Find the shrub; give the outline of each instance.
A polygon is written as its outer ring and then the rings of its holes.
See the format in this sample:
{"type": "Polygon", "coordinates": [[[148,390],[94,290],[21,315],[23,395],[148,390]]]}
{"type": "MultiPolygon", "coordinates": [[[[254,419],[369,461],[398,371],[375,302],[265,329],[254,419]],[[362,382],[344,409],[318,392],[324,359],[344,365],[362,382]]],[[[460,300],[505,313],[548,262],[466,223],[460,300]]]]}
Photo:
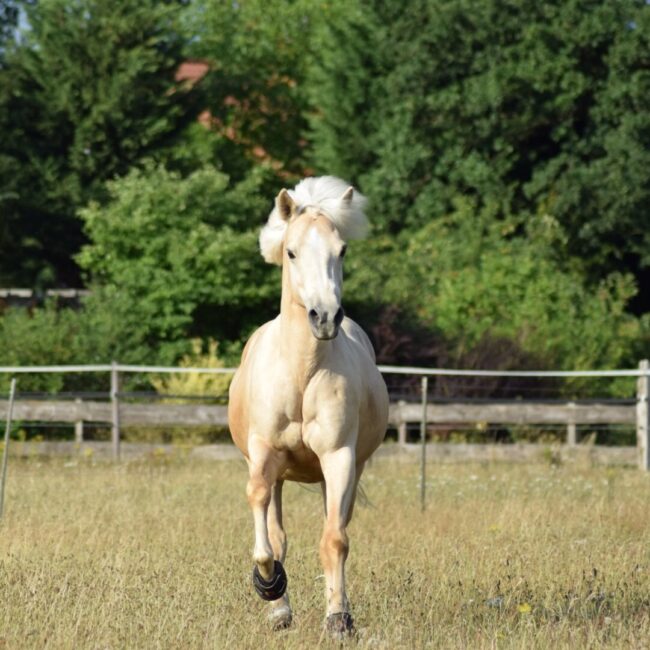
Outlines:
{"type": "Polygon", "coordinates": [[[529,366],[564,369],[636,366],[643,347],[649,341],[647,321],[633,317],[624,309],[636,290],[633,279],[629,275],[611,274],[593,290],[588,288],[582,273],[562,257],[559,231],[552,219],[543,216],[527,222],[513,218],[505,222],[495,222],[486,211],[478,212],[468,202],[461,202],[448,218],[433,221],[419,230],[394,237],[383,236],[355,244],[347,261],[346,302],[362,314],[372,303],[394,304],[404,311],[403,317],[422,330],[438,333],[438,349],[447,346],[443,361],[446,366],[462,363],[467,367],[481,367],[485,354],[472,354],[487,342],[510,341],[511,353],[501,360],[503,369],[529,366]],[[474,356],[476,365],[469,365],[474,356]]]}

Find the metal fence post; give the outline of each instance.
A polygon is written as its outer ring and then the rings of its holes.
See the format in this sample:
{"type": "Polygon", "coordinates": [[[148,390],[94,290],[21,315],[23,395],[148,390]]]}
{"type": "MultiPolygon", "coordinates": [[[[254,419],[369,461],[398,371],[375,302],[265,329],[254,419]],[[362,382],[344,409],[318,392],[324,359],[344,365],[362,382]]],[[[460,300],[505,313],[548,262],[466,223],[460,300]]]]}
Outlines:
{"type": "Polygon", "coordinates": [[[111,389],[110,389],[112,421],[112,442],[113,456],[115,460],[120,460],[120,434],[119,399],[119,374],[117,368],[117,362],[113,361],[111,371],[111,389]]]}
{"type": "Polygon", "coordinates": [[[637,432],[637,444],[639,469],[649,471],[650,469],[650,442],[649,438],[650,418],[649,400],[650,396],[650,391],[649,362],[646,358],[639,363],[639,369],[642,373],[637,380],[636,428],[637,432]]]}
{"type": "Polygon", "coordinates": [[[398,442],[400,446],[406,445],[407,440],[407,422],[403,419],[402,410],[406,403],[403,399],[398,402],[398,407],[397,411],[400,419],[398,425],[398,442]]]}
{"type": "Polygon", "coordinates": [[[426,504],[426,440],[427,418],[427,404],[428,382],[428,377],[424,376],[421,381],[422,401],[422,415],[420,432],[421,442],[421,511],[424,512],[426,504]]]}
{"type": "Polygon", "coordinates": [[[4,499],[6,478],[8,458],[9,448],[9,444],[15,395],[16,385],[16,379],[12,378],[11,382],[5,432],[4,443],[2,467],[2,475],[0,479],[0,519],[2,518],[4,509],[4,499]]]}

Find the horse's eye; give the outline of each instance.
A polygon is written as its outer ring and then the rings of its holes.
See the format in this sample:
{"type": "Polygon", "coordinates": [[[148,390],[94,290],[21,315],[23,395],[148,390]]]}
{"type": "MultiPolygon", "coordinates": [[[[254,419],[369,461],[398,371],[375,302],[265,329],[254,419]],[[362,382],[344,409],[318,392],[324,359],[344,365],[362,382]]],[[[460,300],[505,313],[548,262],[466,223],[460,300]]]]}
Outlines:
{"type": "Polygon", "coordinates": [[[347,245],[344,245],[341,250],[340,255],[341,259],[342,258],[345,256],[347,249],[347,245]]]}
{"type": "Polygon", "coordinates": [[[291,259],[295,259],[295,257],[296,257],[294,252],[288,249],[287,248],[287,253],[289,258],[291,259]]]}

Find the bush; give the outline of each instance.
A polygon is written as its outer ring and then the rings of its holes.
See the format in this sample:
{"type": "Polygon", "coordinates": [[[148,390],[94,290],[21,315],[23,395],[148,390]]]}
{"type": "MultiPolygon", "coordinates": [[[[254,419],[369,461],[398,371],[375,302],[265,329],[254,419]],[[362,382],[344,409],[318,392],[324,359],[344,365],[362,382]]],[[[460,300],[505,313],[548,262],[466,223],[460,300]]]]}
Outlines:
{"type": "MultiPolygon", "coordinates": [[[[0,319],[0,365],[15,366],[48,365],[65,365],[79,363],[79,348],[84,335],[83,329],[84,325],[75,312],[70,309],[57,310],[55,304],[51,303],[41,309],[28,310],[21,308],[8,309],[0,319]]],[[[96,385],[95,379],[76,375],[50,374],[21,374],[18,378],[18,390],[22,392],[29,391],[42,391],[54,393],[77,386],[96,385]]],[[[0,378],[0,390],[8,390],[10,376],[2,374],[0,378]]],[[[91,363],[85,359],[82,363],[91,363]]]]}
{"type": "MultiPolygon", "coordinates": [[[[175,397],[190,396],[194,397],[203,396],[222,401],[227,400],[228,389],[232,378],[232,374],[213,374],[193,372],[154,376],[150,382],[160,395],[171,395],[175,397]]],[[[192,352],[183,356],[177,365],[182,368],[190,368],[194,367],[219,369],[227,367],[224,361],[218,354],[218,343],[210,338],[207,343],[207,351],[203,351],[203,342],[199,339],[191,340],[192,352]]]]}
{"type": "Polygon", "coordinates": [[[207,165],[185,178],[152,164],[144,171],[134,170],[125,177],[107,184],[110,200],[103,206],[93,203],[81,212],[91,243],[85,247],[79,257],[80,264],[90,275],[98,296],[87,305],[98,313],[118,315],[124,339],[131,341],[132,349],[142,345],[170,364],[186,350],[188,338],[213,336],[221,340],[235,340],[259,321],[260,314],[272,313],[279,294],[279,278],[257,253],[257,230],[272,202],[261,196],[259,190],[266,176],[262,168],[234,187],[229,186],[228,177],[207,165]]]}
{"type": "MultiPolygon", "coordinates": [[[[233,374],[213,374],[193,372],[151,376],[149,380],[157,393],[165,397],[162,403],[188,403],[188,398],[204,397],[206,401],[226,404],[229,387],[233,374]]],[[[124,432],[124,437],[130,441],[151,442],[162,442],[181,444],[204,444],[230,438],[228,428],[215,426],[198,426],[148,427],[127,427],[124,432]]],[[[218,354],[219,344],[210,338],[205,344],[201,339],[192,339],[191,344],[191,352],[183,356],[177,364],[182,368],[227,368],[225,361],[218,354]]],[[[190,403],[196,403],[193,399],[190,403]]]]}
{"type": "Polygon", "coordinates": [[[556,369],[635,367],[644,346],[649,341],[647,321],[633,317],[624,309],[636,290],[633,279],[629,275],[612,274],[600,283],[595,291],[587,289],[584,276],[561,256],[560,230],[550,217],[543,216],[525,223],[512,217],[507,222],[495,222],[486,210],[478,212],[468,202],[461,202],[453,213],[446,218],[434,221],[415,232],[393,237],[384,236],[354,244],[347,262],[346,301],[362,314],[381,295],[381,302],[399,306],[410,323],[438,334],[438,340],[448,346],[443,360],[446,365],[466,364],[474,355],[479,367],[485,355],[471,353],[487,343],[510,341],[511,352],[500,360],[503,369],[534,365],[556,369]]]}

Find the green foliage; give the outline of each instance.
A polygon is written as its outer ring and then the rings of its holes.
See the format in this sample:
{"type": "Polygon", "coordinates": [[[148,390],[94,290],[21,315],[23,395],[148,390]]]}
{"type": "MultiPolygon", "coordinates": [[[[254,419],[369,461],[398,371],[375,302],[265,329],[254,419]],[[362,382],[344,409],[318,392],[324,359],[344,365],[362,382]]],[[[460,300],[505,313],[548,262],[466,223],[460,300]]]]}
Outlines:
{"type": "MultiPolygon", "coordinates": [[[[46,365],[62,365],[93,362],[85,355],[79,355],[80,349],[86,347],[82,342],[87,339],[84,324],[72,310],[58,310],[54,304],[49,304],[44,308],[31,311],[24,309],[12,309],[5,312],[0,320],[0,365],[15,366],[46,365]]],[[[19,391],[41,390],[54,393],[62,390],[66,387],[77,387],[93,385],[91,379],[59,374],[31,375],[27,374],[19,376],[19,391]]],[[[0,375],[0,389],[4,391],[8,388],[10,377],[6,375],[0,375]]]]}
{"type": "MultiPolygon", "coordinates": [[[[619,3],[593,3],[587,16],[580,15],[580,4],[560,13],[576,23],[577,29],[571,35],[576,72],[580,74],[580,87],[572,106],[577,124],[571,148],[563,145],[561,154],[536,167],[525,190],[537,204],[557,216],[568,233],[568,251],[581,257],[589,270],[595,272],[620,268],[634,270],[650,266],[650,238],[646,216],[650,206],[650,74],[648,66],[650,51],[650,5],[643,1],[619,3]]],[[[555,139],[561,144],[566,140],[561,132],[555,139]]],[[[641,291],[648,291],[648,286],[644,284],[641,291]]]]}
{"type": "MultiPolygon", "coordinates": [[[[0,319],[0,365],[10,366],[107,364],[114,360],[124,363],[143,364],[159,363],[170,364],[176,361],[175,355],[156,353],[145,338],[149,330],[144,324],[125,319],[130,304],[126,295],[108,287],[96,289],[84,302],[81,310],[63,308],[52,302],[35,309],[14,308],[6,311],[0,319]]],[[[20,391],[42,391],[54,393],[62,391],[108,391],[107,373],[26,374],[19,377],[20,391]]],[[[8,375],[0,375],[0,388],[7,389],[10,379],[8,375]]],[[[128,377],[129,384],[143,386],[138,377],[128,377]]],[[[186,349],[188,345],[177,342],[178,350],[186,349]]]]}
{"type": "MultiPolygon", "coordinates": [[[[88,275],[92,289],[81,310],[59,309],[53,304],[31,311],[16,309],[7,311],[0,320],[0,365],[82,364],[119,362],[173,364],[190,348],[189,337],[217,337],[224,341],[223,351],[228,363],[235,364],[240,350],[238,339],[276,311],[279,294],[279,273],[264,263],[257,250],[257,226],[271,205],[261,188],[271,173],[260,167],[241,182],[231,187],[227,176],[206,165],[185,178],[151,162],[142,169],[134,169],[126,176],[106,184],[107,202],[103,205],[93,201],[80,213],[91,241],[79,254],[79,263],[88,275]]],[[[21,380],[21,389],[57,391],[84,388],[102,389],[104,378],[47,375],[21,380]]]]}
{"type": "Polygon", "coordinates": [[[382,77],[381,46],[385,30],[376,14],[368,10],[359,2],[344,3],[336,1],[322,4],[322,13],[315,25],[313,37],[313,56],[306,71],[305,90],[310,100],[308,117],[312,145],[309,157],[319,171],[340,176],[356,183],[375,162],[375,152],[369,144],[369,135],[378,125],[372,123],[372,108],[375,102],[374,92],[379,92],[374,77],[382,77]]]}
{"type": "MultiPolygon", "coordinates": [[[[232,377],[230,373],[214,374],[191,372],[157,376],[151,378],[151,383],[159,394],[179,397],[185,395],[194,397],[199,396],[206,396],[212,398],[226,398],[232,377]]],[[[191,340],[191,353],[185,354],[178,362],[179,368],[209,368],[218,369],[226,367],[225,361],[220,356],[218,352],[218,343],[212,339],[207,340],[207,349],[204,349],[203,341],[199,338],[191,340]]]]}
{"type": "Polygon", "coordinates": [[[175,363],[188,349],[190,337],[216,338],[232,362],[250,330],[277,312],[280,275],[257,254],[257,232],[279,187],[314,171],[347,177],[369,196],[376,238],[352,246],[345,291],[351,314],[370,328],[408,326],[410,361],[456,365],[587,367],[634,365],[649,349],[650,316],[630,317],[649,309],[650,243],[647,215],[650,211],[650,5],[644,0],[581,0],[505,3],[494,0],[409,0],[400,4],[367,0],[267,0],[176,2],[85,0],[0,1],[0,60],[0,285],[23,284],[38,288],[80,282],[79,263],[93,292],[79,313],[47,308],[4,314],[1,333],[5,363],[139,362],[175,363]],[[199,83],[174,82],[178,63],[190,57],[209,63],[209,72],[199,83]],[[30,26],[15,44],[11,38],[19,6],[25,6],[30,26]]]}
{"type": "Polygon", "coordinates": [[[100,313],[111,312],[120,323],[123,334],[136,349],[139,343],[153,350],[156,355],[171,362],[186,346],[185,338],[189,336],[213,336],[219,339],[236,339],[276,303],[278,294],[278,274],[273,274],[257,252],[257,225],[269,206],[257,191],[265,176],[263,169],[232,188],[228,188],[228,178],[211,167],[201,168],[185,179],[161,167],[149,166],[144,170],[134,170],[125,177],[107,184],[110,199],[104,207],[94,202],[81,212],[91,244],[84,246],[78,261],[101,288],[90,304],[100,313]]]}
{"type": "Polygon", "coordinates": [[[177,25],[181,4],[130,0],[116,3],[105,0],[43,0],[27,9],[29,28],[7,53],[5,69],[0,70],[0,189],[5,226],[0,243],[8,252],[0,260],[0,279],[5,283],[78,283],[78,269],[71,258],[82,243],[81,225],[74,213],[90,199],[103,196],[103,181],[125,172],[144,157],[160,155],[196,115],[195,93],[175,84],[174,73],[183,56],[183,39],[177,25]]]}
{"type": "Polygon", "coordinates": [[[510,234],[519,224],[497,221],[487,209],[477,214],[472,205],[465,202],[446,218],[433,221],[419,230],[396,237],[381,237],[354,246],[347,262],[350,276],[346,283],[346,298],[354,303],[363,302],[374,296],[381,296],[382,301],[403,306],[411,317],[440,332],[453,348],[452,363],[480,344],[486,336],[509,340],[548,368],[578,368],[617,367],[636,364],[643,340],[650,341],[640,322],[626,312],[625,308],[635,289],[632,277],[616,274],[609,276],[593,291],[586,289],[580,273],[565,266],[557,255],[559,226],[552,218],[539,219],[524,237],[510,234]]]}
{"type": "Polygon", "coordinates": [[[261,162],[272,164],[273,168],[285,177],[303,175],[305,142],[303,135],[306,125],[303,115],[307,107],[307,98],[301,87],[306,65],[313,46],[311,36],[314,24],[320,20],[321,7],[310,0],[247,0],[235,3],[218,0],[203,0],[191,5],[185,13],[185,30],[193,36],[189,48],[192,56],[210,63],[210,72],[202,83],[214,130],[230,142],[231,147],[222,149],[225,171],[236,180],[252,166],[261,162]]]}
{"type": "Polygon", "coordinates": [[[15,0],[0,0],[0,69],[2,66],[6,48],[6,43],[10,43],[14,39],[14,34],[18,24],[20,8],[20,4],[28,4],[15,0]]]}
{"type": "Polygon", "coordinates": [[[650,73],[647,64],[650,47],[650,5],[640,0],[611,3],[593,0],[506,3],[490,0],[469,4],[463,0],[414,0],[399,4],[357,0],[329,17],[319,30],[321,42],[338,44],[314,59],[306,82],[314,105],[311,119],[314,160],[322,173],[332,169],[356,180],[373,199],[375,219],[386,233],[421,227],[449,212],[457,196],[471,196],[482,206],[496,206],[495,219],[512,214],[551,214],[567,234],[566,252],[580,259],[597,285],[611,270],[630,271],[643,278],[638,268],[646,263],[650,242],[646,216],[650,208],[650,73]]]}

